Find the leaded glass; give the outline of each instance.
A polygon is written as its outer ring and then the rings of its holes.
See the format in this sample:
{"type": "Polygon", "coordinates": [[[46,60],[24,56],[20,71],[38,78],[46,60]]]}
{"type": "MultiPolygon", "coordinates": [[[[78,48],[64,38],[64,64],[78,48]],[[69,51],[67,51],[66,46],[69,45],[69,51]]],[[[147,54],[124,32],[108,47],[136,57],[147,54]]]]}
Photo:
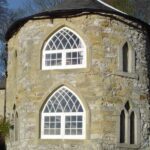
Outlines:
{"type": "Polygon", "coordinates": [[[78,99],[75,95],[71,94],[69,90],[65,88],[62,88],[59,90],[51,97],[50,98],[47,104],[47,105],[44,110],[45,113],[60,112],[83,112],[82,106],[81,105],[78,100],[78,99]]]}

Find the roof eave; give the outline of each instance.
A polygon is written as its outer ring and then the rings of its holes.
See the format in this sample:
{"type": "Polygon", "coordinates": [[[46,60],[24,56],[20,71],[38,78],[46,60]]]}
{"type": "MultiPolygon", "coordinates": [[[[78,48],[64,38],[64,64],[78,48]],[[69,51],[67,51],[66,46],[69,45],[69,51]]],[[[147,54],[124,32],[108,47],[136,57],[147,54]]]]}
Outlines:
{"type": "Polygon", "coordinates": [[[143,26],[144,26],[149,30],[150,30],[150,26],[146,23],[142,21],[141,20],[128,15],[123,13],[121,13],[117,11],[109,11],[98,9],[87,8],[83,8],[81,9],[72,9],[62,10],[58,10],[48,11],[36,14],[20,19],[11,25],[7,31],[5,37],[5,38],[7,42],[15,32],[21,27],[29,20],[37,20],[49,18],[51,19],[58,18],[68,18],[77,16],[87,14],[106,14],[117,15],[125,18],[129,20],[131,20],[140,24],[143,26]]]}

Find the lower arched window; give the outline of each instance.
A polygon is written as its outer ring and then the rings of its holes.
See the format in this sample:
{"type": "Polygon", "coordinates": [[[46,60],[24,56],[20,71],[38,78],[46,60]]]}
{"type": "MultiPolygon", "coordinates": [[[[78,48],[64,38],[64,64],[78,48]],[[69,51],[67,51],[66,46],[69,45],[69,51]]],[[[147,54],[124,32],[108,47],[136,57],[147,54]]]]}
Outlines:
{"type": "Polygon", "coordinates": [[[129,102],[127,102],[124,107],[125,108],[121,111],[120,118],[120,140],[119,140],[121,144],[136,144],[138,143],[138,139],[137,135],[138,131],[137,128],[139,128],[139,125],[137,126],[138,123],[136,123],[140,121],[135,117],[135,112],[130,106],[129,102]]]}
{"type": "Polygon", "coordinates": [[[54,92],[48,99],[48,100],[44,106],[42,111],[41,122],[41,138],[44,139],[81,139],[85,138],[85,113],[84,108],[80,100],[76,94],[66,87],[64,86],[54,92]]]}

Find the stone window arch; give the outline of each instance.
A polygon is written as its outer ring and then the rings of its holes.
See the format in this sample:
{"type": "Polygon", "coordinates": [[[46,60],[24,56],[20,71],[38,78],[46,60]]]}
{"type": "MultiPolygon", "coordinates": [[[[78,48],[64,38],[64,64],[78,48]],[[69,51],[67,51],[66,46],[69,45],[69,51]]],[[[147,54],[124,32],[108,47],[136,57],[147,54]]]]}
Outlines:
{"type": "Polygon", "coordinates": [[[47,41],[44,46],[43,50],[42,63],[42,69],[45,70],[59,69],[84,68],[86,67],[86,47],[84,42],[80,36],[74,31],[71,29],[67,27],[64,27],[54,33],[47,41]]]}
{"type": "Polygon", "coordinates": [[[135,71],[135,51],[132,49],[130,44],[128,43],[130,42],[125,42],[121,48],[121,50],[119,50],[119,71],[126,73],[134,73],[135,71]]]}
{"type": "Polygon", "coordinates": [[[122,49],[122,53],[123,57],[122,56],[123,61],[122,64],[123,62],[122,68],[123,66],[123,72],[129,72],[130,68],[130,61],[129,63],[130,57],[129,50],[128,43],[126,42],[123,47],[122,49]]]}
{"type": "Polygon", "coordinates": [[[84,139],[86,135],[86,131],[85,127],[86,119],[85,110],[83,105],[81,101],[77,95],[71,90],[65,86],[62,86],[53,93],[48,99],[42,110],[41,115],[41,138],[44,139],[84,139]]]}
{"type": "Polygon", "coordinates": [[[120,115],[120,126],[119,130],[120,128],[119,135],[119,142],[120,144],[128,146],[133,145],[138,145],[140,140],[140,116],[137,108],[133,108],[129,102],[128,100],[122,109],[120,115]]]}
{"type": "Polygon", "coordinates": [[[11,118],[12,129],[11,129],[10,133],[10,137],[12,141],[18,141],[19,136],[18,132],[19,128],[19,118],[18,113],[16,109],[16,105],[14,103],[13,108],[13,112],[11,118]]]}
{"type": "Polygon", "coordinates": [[[15,138],[15,141],[18,141],[18,133],[19,127],[18,116],[18,112],[15,112],[14,123],[15,136],[14,140],[15,138]]]}

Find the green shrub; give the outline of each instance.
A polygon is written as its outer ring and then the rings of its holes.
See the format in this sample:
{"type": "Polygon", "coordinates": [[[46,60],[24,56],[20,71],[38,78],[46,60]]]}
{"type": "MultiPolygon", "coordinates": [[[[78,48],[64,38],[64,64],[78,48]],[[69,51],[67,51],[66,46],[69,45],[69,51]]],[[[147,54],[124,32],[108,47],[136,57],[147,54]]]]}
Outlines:
{"type": "Polygon", "coordinates": [[[11,129],[11,125],[9,120],[5,119],[2,117],[0,119],[0,136],[5,139],[7,136],[8,138],[9,132],[10,127],[11,129]]]}

